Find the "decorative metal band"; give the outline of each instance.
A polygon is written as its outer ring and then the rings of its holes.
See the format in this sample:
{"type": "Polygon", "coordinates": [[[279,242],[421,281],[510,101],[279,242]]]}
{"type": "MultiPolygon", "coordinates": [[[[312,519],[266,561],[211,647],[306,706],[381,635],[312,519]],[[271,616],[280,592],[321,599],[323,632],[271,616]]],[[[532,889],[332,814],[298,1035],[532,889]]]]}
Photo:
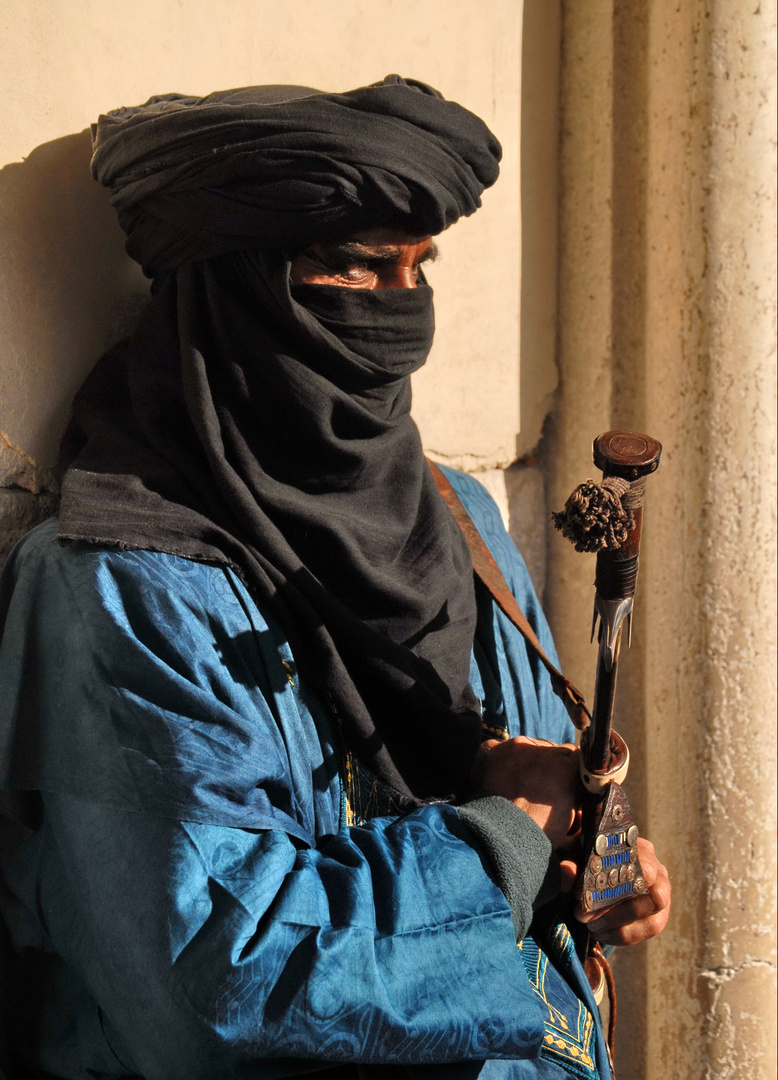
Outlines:
{"type": "Polygon", "coordinates": [[[634,595],[638,571],[638,556],[619,561],[611,558],[603,558],[601,552],[597,559],[596,568],[595,585],[598,592],[604,600],[617,600],[626,598],[634,595]]]}

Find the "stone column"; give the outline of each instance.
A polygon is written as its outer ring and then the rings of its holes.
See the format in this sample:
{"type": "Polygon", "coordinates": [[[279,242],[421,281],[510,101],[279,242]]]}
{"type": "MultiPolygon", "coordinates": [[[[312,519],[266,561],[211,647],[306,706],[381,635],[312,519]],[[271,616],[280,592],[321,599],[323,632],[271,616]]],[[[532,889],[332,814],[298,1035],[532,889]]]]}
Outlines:
{"type": "MultiPolygon", "coordinates": [[[[546,445],[550,500],[556,508],[580,479],[593,473],[588,452],[592,436],[611,426],[644,429],[666,445],[660,472],[650,480],[634,642],[623,664],[619,723],[637,758],[629,786],[646,834],[656,839],[675,886],[672,923],[661,939],[621,955],[616,964],[621,993],[618,1080],[767,1078],[775,1075],[774,887],[775,561],[775,317],[775,89],[775,2],[734,3],[730,0],[601,0],[593,5],[566,0],[562,18],[559,395],[546,445]]],[[[591,598],[592,558],[577,555],[555,536],[550,540],[548,605],[565,664],[573,678],[590,683],[594,659],[585,642],[591,598]]]]}

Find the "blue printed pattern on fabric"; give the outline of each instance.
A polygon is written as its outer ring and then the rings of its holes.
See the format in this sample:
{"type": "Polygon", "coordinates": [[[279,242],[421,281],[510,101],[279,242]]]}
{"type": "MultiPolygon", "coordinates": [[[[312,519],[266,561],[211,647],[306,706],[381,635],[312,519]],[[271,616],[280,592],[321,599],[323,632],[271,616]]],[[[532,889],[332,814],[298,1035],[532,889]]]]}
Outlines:
{"type": "MultiPolygon", "coordinates": [[[[544,1041],[540,1052],[542,1058],[563,1067],[566,1073],[587,1080],[598,1080],[599,1076],[594,1061],[595,1026],[590,1013],[535,939],[529,936],[518,945],[532,988],[542,1001],[546,1012],[544,1041]]],[[[374,817],[397,812],[387,789],[346,749],[343,780],[347,826],[362,825],[374,817]]],[[[559,923],[544,931],[538,930],[554,960],[565,975],[571,975],[573,942],[565,924],[559,923]]],[[[507,739],[511,735],[504,726],[484,718],[482,725],[484,739],[507,739]]]]}
{"type": "MultiPolygon", "coordinates": [[[[119,552],[86,545],[58,545],[52,522],[29,536],[7,563],[0,603],[6,621],[0,675],[9,691],[0,704],[0,785],[38,792],[45,826],[2,855],[2,916],[18,949],[42,954],[54,974],[45,982],[26,979],[25,1013],[68,1017],[41,1040],[36,1071],[63,1076],[136,1074],[173,1080],[235,1075],[279,1077],[325,1062],[400,1065],[411,1075],[502,1080],[554,1080],[576,1074],[570,1063],[539,1056],[548,1010],[519,961],[505,898],[484,870],[481,853],[454,808],[439,804],[397,817],[370,776],[351,775],[352,797],[366,823],[347,829],[341,807],[350,780],[326,717],[302,684],[288,643],[230,570],[151,552],[119,552]],[[60,870],[64,851],[73,873],[60,870]]],[[[484,603],[485,631],[473,664],[473,688],[484,703],[486,732],[569,738],[567,717],[514,628],[484,603]]],[[[494,553],[549,654],[553,648],[521,559],[500,531],[499,513],[476,481],[451,477],[477,521],[489,517],[494,553]]],[[[566,1005],[545,991],[558,1011],[572,1017],[579,996],[595,1009],[575,955],[551,951],[546,927],[536,936],[551,957],[566,1005]]],[[[606,1077],[605,1051],[597,1034],[597,1059],[606,1077]]]]}
{"type": "MultiPolygon", "coordinates": [[[[541,1058],[563,1068],[564,1074],[578,1077],[582,1080],[600,1080],[594,1057],[595,1028],[592,1015],[565,979],[572,974],[574,943],[565,923],[558,923],[549,928],[537,928],[546,945],[548,954],[531,935],[517,945],[532,988],[542,1002],[546,1015],[544,1019],[545,1033],[540,1052],[541,1058]]],[[[390,795],[384,785],[359,763],[347,750],[344,756],[344,793],[347,826],[363,825],[376,816],[395,812],[390,795]]],[[[484,738],[508,738],[507,730],[494,733],[484,724],[484,738]]],[[[502,1062],[499,1068],[511,1070],[508,1062],[502,1062]]],[[[517,1078],[524,1073],[516,1062],[517,1078]]],[[[532,1074],[540,1078],[540,1071],[532,1074]]]]}
{"type": "MultiPolygon", "coordinates": [[[[532,986],[545,1005],[547,1013],[541,1057],[563,1065],[568,1072],[584,1080],[598,1080],[599,1075],[595,1066],[594,1051],[595,1028],[592,1017],[583,1002],[577,999],[554,965],[532,937],[528,936],[518,946],[532,986]]],[[[565,924],[558,924],[550,946],[550,951],[563,970],[571,964],[574,946],[569,932],[565,924]]]]}
{"type": "MultiPolygon", "coordinates": [[[[544,1020],[545,1034],[540,1053],[541,1058],[563,1067],[565,1073],[586,1080],[600,1080],[594,1057],[595,1026],[591,1014],[563,976],[570,976],[573,963],[574,944],[566,925],[560,922],[545,932],[538,927],[538,934],[543,937],[548,954],[531,935],[517,945],[533,991],[542,1000],[546,1015],[544,1020]],[[554,963],[550,962],[548,953],[554,958],[554,963]]],[[[344,757],[344,791],[347,826],[363,825],[373,817],[395,812],[390,795],[383,785],[347,751],[344,757]]],[[[508,738],[507,731],[494,732],[485,723],[484,738],[508,738]]]]}
{"type": "MultiPolygon", "coordinates": [[[[576,957],[574,941],[564,923],[546,919],[537,921],[535,936],[526,938],[519,948],[535,994],[542,1000],[547,1013],[541,1057],[562,1066],[566,1072],[586,1080],[596,1080],[600,1076],[596,1064],[597,1032],[591,1012],[573,988],[580,984],[580,963],[576,957]]],[[[572,742],[574,731],[564,708],[552,692],[550,680],[533,651],[515,648],[520,636],[500,610],[494,605],[494,636],[492,647],[500,658],[499,693],[483,691],[484,716],[482,725],[485,738],[505,739],[518,734],[572,742]],[[503,672],[520,670],[525,666],[525,677],[511,684],[503,672]],[[535,687],[536,699],[530,703],[524,693],[528,685],[535,687]]],[[[478,528],[532,626],[537,626],[542,645],[553,662],[558,661],[523,560],[505,531],[496,506],[483,487],[465,474],[443,469],[466,508],[478,524],[478,528]]],[[[482,679],[486,659],[479,655],[482,679]]]]}

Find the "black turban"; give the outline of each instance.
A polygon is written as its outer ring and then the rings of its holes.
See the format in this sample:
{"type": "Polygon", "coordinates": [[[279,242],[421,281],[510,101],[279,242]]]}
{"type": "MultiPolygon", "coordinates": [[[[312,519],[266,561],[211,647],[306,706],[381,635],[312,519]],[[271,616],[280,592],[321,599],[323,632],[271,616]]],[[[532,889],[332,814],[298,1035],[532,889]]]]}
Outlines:
{"type": "Polygon", "coordinates": [[[477,612],[467,546],[434,485],[410,414],[410,374],[424,363],[433,337],[432,292],[423,280],[416,289],[360,290],[289,283],[291,254],[308,242],[374,225],[401,224],[418,233],[435,233],[478,206],[481,189],[496,178],[499,145],[480,120],[425,86],[392,76],[383,84],[339,95],[279,86],[231,91],[199,99],[171,95],[100,118],[96,129],[95,174],[112,188],[131,252],[155,278],[152,300],[134,336],[104,356],[76,398],[69,445],[79,447],[63,483],[60,537],[156,550],[233,566],[266,612],[282,623],[304,676],[351,752],[388,788],[399,807],[462,793],[480,737],[479,707],[467,680],[477,612]]]}
{"type": "Polygon", "coordinates": [[[152,276],[191,260],[259,245],[294,247],[373,225],[412,221],[421,233],[435,235],[479,207],[481,192],[497,180],[500,146],[480,119],[422,83],[390,76],[383,83],[336,95],[298,87],[263,87],[217,92],[200,99],[174,94],[155,97],[143,106],[118,110],[100,118],[94,130],[93,176],[113,191],[113,202],[128,238],[128,251],[152,276]]]}

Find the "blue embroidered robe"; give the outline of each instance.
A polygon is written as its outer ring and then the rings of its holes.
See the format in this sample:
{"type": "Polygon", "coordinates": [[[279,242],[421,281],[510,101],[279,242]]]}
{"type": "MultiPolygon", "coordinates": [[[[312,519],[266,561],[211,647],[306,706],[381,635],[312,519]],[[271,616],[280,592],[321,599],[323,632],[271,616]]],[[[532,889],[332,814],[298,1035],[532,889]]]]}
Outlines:
{"type": "MultiPolygon", "coordinates": [[[[0,600],[5,629],[0,657],[0,787],[6,791],[5,845],[0,844],[0,907],[24,1024],[15,1049],[32,1067],[69,1080],[139,1074],[149,1080],[265,1080],[343,1063],[357,1063],[366,1078],[393,1064],[414,1080],[540,1080],[609,1077],[599,1017],[568,932],[549,904],[517,949],[509,908],[478,842],[450,805],[433,805],[408,815],[365,818],[365,807],[346,807],[343,747],[299,677],[288,643],[232,571],[164,554],[57,542],[53,521],[30,533],[8,560],[0,600]]],[[[511,624],[489,600],[479,614],[485,630],[474,648],[471,677],[490,729],[566,741],[573,731],[544,671],[511,624]]],[[[549,654],[554,648],[526,571],[486,491],[469,477],[448,473],[549,654]]]]}

